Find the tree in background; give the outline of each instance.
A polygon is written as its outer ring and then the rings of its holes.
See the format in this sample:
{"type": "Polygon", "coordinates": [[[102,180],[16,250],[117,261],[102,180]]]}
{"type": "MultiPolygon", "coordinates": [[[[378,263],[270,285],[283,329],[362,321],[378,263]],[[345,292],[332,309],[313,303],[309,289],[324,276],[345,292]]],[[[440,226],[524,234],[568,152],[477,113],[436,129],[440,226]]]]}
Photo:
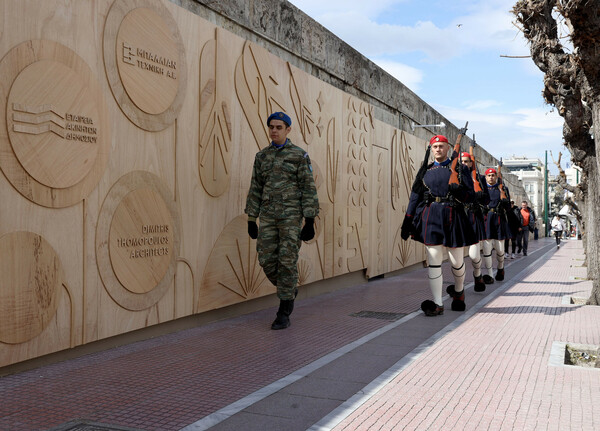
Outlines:
{"type": "Polygon", "coordinates": [[[566,174],[561,165],[562,152],[561,154],[559,151],[558,160],[555,161],[551,151],[550,152],[552,159],[559,171],[559,173],[556,178],[558,186],[563,190],[569,192],[561,204],[561,209],[564,204],[569,206],[570,213],[575,216],[580,232],[583,232],[584,223],[582,214],[577,202],[582,202],[584,198],[580,185],[574,185],[568,184],[566,174]]]}
{"type": "Polygon", "coordinates": [[[512,9],[530,46],[532,58],[537,67],[545,74],[543,96],[547,103],[553,105],[564,119],[563,134],[564,141],[572,156],[572,162],[582,169],[581,195],[584,241],[589,279],[593,280],[593,289],[587,304],[600,305],[599,267],[600,227],[596,219],[600,211],[600,151],[591,133],[593,124],[600,125],[600,42],[600,0],[519,0],[512,9]],[[560,42],[559,29],[561,25],[567,27],[573,48],[572,53],[560,42]]]}

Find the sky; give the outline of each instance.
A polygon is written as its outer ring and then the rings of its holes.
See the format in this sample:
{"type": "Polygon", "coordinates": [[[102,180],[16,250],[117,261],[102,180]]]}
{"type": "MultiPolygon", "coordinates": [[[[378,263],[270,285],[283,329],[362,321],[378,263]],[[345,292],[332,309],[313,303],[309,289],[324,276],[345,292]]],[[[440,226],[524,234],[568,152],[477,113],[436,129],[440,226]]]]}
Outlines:
{"type": "MultiPolygon", "coordinates": [[[[467,134],[497,158],[510,158],[514,156],[545,159],[545,151],[550,149],[556,160],[561,151],[563,169],[570,160],[570,154],[563,144],[562,133],[563,120],[552,106],[546,104],[542,96],[543,75],[530,58],[507,58],[501,56],[529,56],[530,50],[511,11],[517,0],[290,0],[290,2],[400,81],[459,128],[469,121],[467,134]]],[[[558,172],[548,151],[548,164],[552,175],[558,172]]],[[[566,30],[561,28],[561,34],[566,35],[566,30]]]]}

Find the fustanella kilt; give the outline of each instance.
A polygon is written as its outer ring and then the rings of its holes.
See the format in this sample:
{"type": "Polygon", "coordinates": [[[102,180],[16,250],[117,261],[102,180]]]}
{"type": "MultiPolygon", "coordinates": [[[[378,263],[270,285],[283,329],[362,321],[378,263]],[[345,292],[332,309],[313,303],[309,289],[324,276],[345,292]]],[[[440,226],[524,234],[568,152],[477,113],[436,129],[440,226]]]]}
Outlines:
{"type": "Polygon", "coordinates": [[[511,234],[505,212],[497,212],[489,211],[485,217],[485,222],[487,239],[492,239],[503,240],[511,237],[511,234]]]}
{"type": "Polygon", "coordinates": [[[477,211],[467,210],[468,218],[473,228],[477,242],[487,239],[485,221],[484,215],[481,211],[477,211]]]}
{"type": "Polygon", "coordinates": [[[441,245],[451,248],[455,248],[469,246],[478,242],[478,240],[464,208],[463,204],[452,204],[449,202],[421,202],[416,211],[413,221],[414,232],[413,239],[426,245],[441,245]]]}

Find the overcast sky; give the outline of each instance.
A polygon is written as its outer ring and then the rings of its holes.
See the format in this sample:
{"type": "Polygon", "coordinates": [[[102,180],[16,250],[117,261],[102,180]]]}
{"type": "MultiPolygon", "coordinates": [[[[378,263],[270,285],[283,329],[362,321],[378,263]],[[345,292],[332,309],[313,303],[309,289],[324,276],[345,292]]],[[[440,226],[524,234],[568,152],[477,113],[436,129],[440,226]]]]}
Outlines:
{"type": "MultiPolygon", "coordinates": [[[[543,75],[530,59],[505,58],[500,55],[518,56],[529,55],[529,49],[511,12],[515,0],[313,0],[289,0],[295,5],[361,53],[387,71],[459,127],[469,122],[468,134],[497,158],[509,158],[513,155],[544,159],[545,150],[552,150],[556,159],[560,150],[563,154],[563,168],[570,159],[569,151],[562,144],[562,118],[542,99],[543,75]]],[[[548,153],[550,172],[557,172],[548,153]]]]}

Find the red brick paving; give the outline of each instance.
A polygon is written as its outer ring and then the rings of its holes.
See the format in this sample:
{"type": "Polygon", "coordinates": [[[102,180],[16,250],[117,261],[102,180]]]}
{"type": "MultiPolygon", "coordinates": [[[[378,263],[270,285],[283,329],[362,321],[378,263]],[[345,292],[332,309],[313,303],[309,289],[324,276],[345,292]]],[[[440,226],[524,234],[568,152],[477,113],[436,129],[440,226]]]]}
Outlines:
{"type": "MultiPolygon", "coordinates": [[[[78,418],[98,422],[153,431],[178,430],[287,375],[341,347],[387,325],[389,321],[351,317],[350,314],[365,310],[408,314],[418,309],[421,301],[429,297],[424,268],[400,276],[369,282],[334,293],[297,301],[290,328],[283,331],[268,330],[276,310],[270,309],[20,373],[0,378],[0,430],[44,430],[78,418]]],[[[377,394],[344,420],[336,429],[529,429],[564,429],[566,423],[579,429],[600,429],[599,417],[590,421],[591,407],[600,405],[600,373],[593,371],[548,366],[549,347],[553,340],[599,344],[600,307],[561,306],[562,295],[584,296],[589,283],[567,279],[571,275],[586,276],[580,268],[569,267],[571,256],[581,254],[580,242],[567,242],[543,267],[527,275],[524,279],[441,339],[377,394]]],[[[445,278],[450,276],[448,265],[444,265],[445,278]]],[[[531,242],[532,251],[540,244],[531,242]]],[[[466,280],[471,280],[469,267],[466,280]]]]}
{"type": "Polygon", "coordinates": [[[120,426],[141,428],[147,431],[177,430],[283,377],[323,356],[388,324],[385,320],[356,318],[348,315],[363,310],[409,313],[418,308],[424,293],[418,288],[408,292],[397,302],[392,303],[374,289],[372,282],[348,288],[343,291],[297,302],[291,327],[284,331],[273,331],[269,329],[276,310],[271,309],[144,341],[26,372],[0,378],[0,429],[13,431],[47,429],[77,418],[120,426]]]}
{"type": "Polygon", "coordinates": [[[562,295],[587,297],[592,282],[570,279],[573,275],[584,276],[582,269],[570,267],[573,257],[582,254],[580,242],[568,241],[539,268],[531,268],[521,281],[487,304],[474,315],[435,343],[429,350],[336,426],[334,430],[508,430],[600,430],[600,414],[596,411],[600,401],[600,370],[568,366],[549,366],[549,356],[553,341],[600,345],[600,307],[562,305],[562,295]]]}

